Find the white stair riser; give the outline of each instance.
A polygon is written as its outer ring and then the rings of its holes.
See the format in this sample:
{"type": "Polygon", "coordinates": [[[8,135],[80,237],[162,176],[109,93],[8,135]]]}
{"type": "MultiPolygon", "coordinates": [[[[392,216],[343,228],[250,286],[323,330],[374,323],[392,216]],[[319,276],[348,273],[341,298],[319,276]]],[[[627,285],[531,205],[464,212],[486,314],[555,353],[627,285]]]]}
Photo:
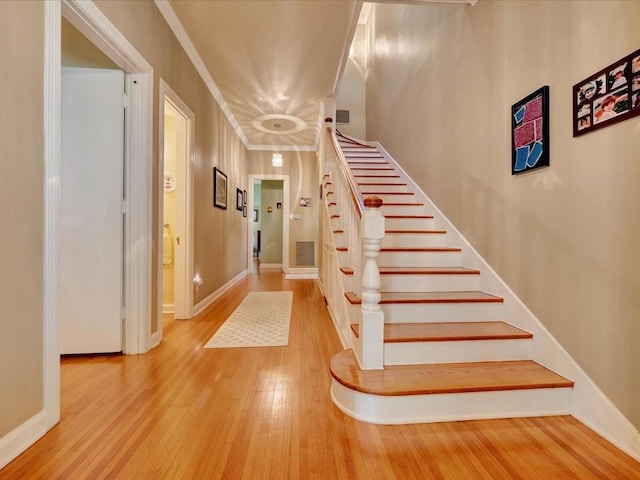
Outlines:
{"type": "Polygon", "coordinates": [[[424,215],[425,206],[420,204],[395,206],[387,205],[383,204],[380,210],[384,216],[389,215],[394,216],[401,215],[424,215]]]}
{"type": "Polygon", "coordinates": [[[388,165],[381,165],[380,167],[384,167],[384,170],[378,167],[374,170],[368,169],[376,166],[364,166],[361,168],[351,168],[353,175],[387,175],[394,174],[394,170],[391,168],[390,170],[388,165]]]}
{"type": "Polygon", "coordinates": [[[366,189],[369,191],[362,191],[363,198],[366,198],[370,196],[377,196],[383,200],[383,205],[386,203],[412,203],[417,202],[415,195],[398,194],[390,193],[374,192],[370,189],[366,189]]]}
{"type": "Polygon", "coordinates": [[[361,393],[351,390],[332,379],[331,396],[335,405],[346,414],[362,421],[379,424],[403,424],[498,418],[512,418],[536,416],[563,415],[571,414],[571,388],[565,388],[516,390],[446,394],[395,396],[380,396],[361,393]]]}
{"type": "Polygon", "coordinates": [[[399,177],[395,177],[387,176],[383,175],[385,174],[366,176],[359,176],[355,178],[357,183],[373,183],[378,184],[385,183],[404,184],[404,181],[399,177]]]}
{"type": "Polygon", "coordinates": [[[462,341],[418,342],[384,343],[384,365],[406,365],[444,363],[525,360],[531,358],[532,348],[532,339],[512,339],[508,340],[484,340],[462,341]]]}
{"type": "Polygon", "coordinates": [[[438,233],[386,233],[382,241],[382,248],[401,247],[443,247],[447,245],[447,239],[446,234],[438,233]]]}
{"type": "Polygon", "coordinates": [[[352,171],[364,168],[383,167],[388,168],[392,165],[383,158],[365,158],[361,160],[349,159],[349,167],[352,171]]]}
{"type": "MultiPolygon", "coordinates": [[[[382,193],[386,195],[396,193],[400,193],[407,192],[408,186],[398,183],[389,185],[385,184],[370,185],[369,183],[374,183],[372,182],[366,182],[366,185],[359,183],[359,186],[363,196],[373,194],[378,195],[382,193]]],[[[412,198],[416,195],[410,196],[405,196],[405,197],[412,198]]]]}
{"type": "Polygon", "coordinates": [[[397,267],[432,266],[436,267],[457,266],[461,266],[461,252],[437,251],[439,252],[417,252],[413,251],[407,252],[390,252],[380,251],[378,259],[378,266],[391,267],[397,267]]]}
{"type": "Polygon", "coordinates": [[[380,291],[387,292],[416,292],[435,291],[439,292],[452,291],[475,291],[479,290],[480,280],[480,275],[459,275],[455,274],[449,275],[436,275],[430,274],[420,275],[416,274],[404,275],[397,275],[385,274],[380,276],[381,280],[381,284],[380,291]]]}
{"type": "MultiPolygon", "coordinates": [[[[412,323],[435,322],[469,322],[492,321],[504,318],[504,303],[492,302],[468,302],[466,303],[425,303],[403,304],[382,304],[381,308],[384,314],[384,323],[412,323]]],[[[357,308],[358,313],[360,305],[351,305],[352,308],[357,308]]],[[[356,315],[350,318],[358,318],[356,315]]]]}
{"type": "Polygon", "coordinates": [[[404,229],[423,230],[433,230],[435,222],[433,218],[385,218],[385,226],[386,230],[400,230],[404,229]]]}

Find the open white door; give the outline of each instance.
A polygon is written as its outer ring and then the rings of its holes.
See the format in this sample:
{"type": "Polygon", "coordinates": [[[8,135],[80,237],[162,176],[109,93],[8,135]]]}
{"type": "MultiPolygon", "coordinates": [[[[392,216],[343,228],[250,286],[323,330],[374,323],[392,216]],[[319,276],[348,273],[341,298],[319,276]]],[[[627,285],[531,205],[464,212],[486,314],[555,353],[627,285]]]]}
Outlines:
{"type": "Polygon", "coordinates": [[[62,68],[62,174],[60,220],[60,354],[122,352],[123,284],[123,169],[124,119],[124,72],[117,70],[62,68]]]}

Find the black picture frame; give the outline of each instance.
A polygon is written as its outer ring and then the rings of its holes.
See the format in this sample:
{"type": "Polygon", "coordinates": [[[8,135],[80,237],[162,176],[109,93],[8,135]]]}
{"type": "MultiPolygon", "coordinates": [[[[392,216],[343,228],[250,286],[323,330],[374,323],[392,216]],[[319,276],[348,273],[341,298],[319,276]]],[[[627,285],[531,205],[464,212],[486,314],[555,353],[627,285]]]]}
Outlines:
{"type": "Polygon", "coordinates": [[[257,209],[253,209],[253,222],[258,222],[259,220],[259,210],[257,209]]]}
{"type": "Polygon", "coordinates": [[[215,207],[227,210],[227,176],[220,170],[216,166],[213,169],[213,203],[214,207],[215,207]]]}
{"type": "Polygon", "coordinates": [[[242,211],[243,207],[243,192],[240,188],[236,188],[236,209],[240,211],[242,211]]]}
{"type": "Polygon", "coordinates": [[[550,165],[549,110],[549,86],[544,86],[514,104],[511,109],[511,115],[512,127],[511,131],[512,143],[512,176],[550,165]]]}
{"type": "Polygon", "coordinates": [[[573,116],[573,137],[577,137],[640,115],[640,48],[586,78],[574,85],[572,90],[573,116]]]}

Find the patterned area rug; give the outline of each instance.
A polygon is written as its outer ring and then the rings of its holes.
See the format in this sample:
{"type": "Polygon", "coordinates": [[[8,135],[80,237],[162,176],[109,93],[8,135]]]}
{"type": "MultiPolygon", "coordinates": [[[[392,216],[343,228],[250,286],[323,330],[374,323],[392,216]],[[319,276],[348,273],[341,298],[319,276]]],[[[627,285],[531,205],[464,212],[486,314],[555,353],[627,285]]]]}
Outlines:
{"type": "Polygon", "coordinates": [[[289,328],[293,295],[293,291],[280,291],[276,292],[250,292],[238,307],[205,345],[204,348],[262,347],[267,346],[286,346],[288,342],[289,328]]]}

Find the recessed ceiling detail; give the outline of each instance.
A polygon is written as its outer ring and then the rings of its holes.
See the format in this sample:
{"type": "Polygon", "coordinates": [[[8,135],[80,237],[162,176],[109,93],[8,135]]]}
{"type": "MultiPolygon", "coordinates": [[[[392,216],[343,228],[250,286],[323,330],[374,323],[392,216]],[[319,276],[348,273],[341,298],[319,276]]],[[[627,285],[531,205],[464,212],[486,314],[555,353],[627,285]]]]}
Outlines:
{"type": "Polygon", "coordinates": [[[300,132],[308,127],[305,121],[295,116],[282,114],[269,114],[257,118],[252,122],[252,126],[256,129],[264,133],[268,133],[291,134],[300,132]]]}

